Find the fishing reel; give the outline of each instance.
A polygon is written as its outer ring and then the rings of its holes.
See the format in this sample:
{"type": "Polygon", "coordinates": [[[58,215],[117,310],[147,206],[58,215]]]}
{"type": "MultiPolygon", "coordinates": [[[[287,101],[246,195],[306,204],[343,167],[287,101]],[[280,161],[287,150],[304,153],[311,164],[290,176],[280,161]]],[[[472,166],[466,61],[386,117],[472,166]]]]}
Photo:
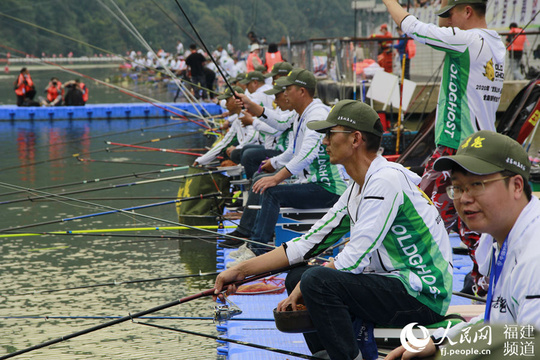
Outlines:
{"type": "Polygon", "coordinates": [[[231,319],[233,317],[242,313],[242,310],[235,304],[224,294],[222,294],[227,304],[219,305],[215,305],[214,315],[214,319],[213,317],[214,322],[220,324],[231,319]]]}

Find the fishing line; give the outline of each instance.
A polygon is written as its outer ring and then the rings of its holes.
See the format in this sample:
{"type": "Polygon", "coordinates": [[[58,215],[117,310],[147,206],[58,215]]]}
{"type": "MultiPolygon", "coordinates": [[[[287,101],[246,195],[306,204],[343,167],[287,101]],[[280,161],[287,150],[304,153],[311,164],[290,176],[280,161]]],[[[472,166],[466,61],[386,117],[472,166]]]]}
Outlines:
{"type": "Polygon", "coordinates": [[[171,153],[186,155],[197,156],[201,156],[204,154],[184,151],[175,150],[173,149],[159,148],[155,148],[149,147],[130,144],[118,143],[116,142],[106,141],[104,142],[108,145],[113,145],[119,147],[129,147],[138,149],[142,149],[151,151],[155,151],[171,153]]]}
{"type": "Polygon", "coordinates": [[[158,4],[155,0],[151,0],[152,2],[155,6],[157,8],[175,24],[182,32],[190,38],[193,42],[198,43],[198,40],[190,33],[185,29],[177,22],[171,17],[169,13],[158,4]]]}
{"type": "MultiPolygon", "coordinates": [[[[97,1],[104,7],[141,42],[144,47],[154,55],[157,60],[162,66],[167,74],[174,80],[175,85],[179,88],[191,104],[195,103],[200,104],[196,98],[191,97],[191,93],[187,94],[184,87],[178,80],[175,74],[172,73],[161,60],[139,32],[113,0],[109,0],[124,19],[126,21],[123,21],[108,7],[100,0],[97,1]]],[[[194,108],[201,117],[204,117],[200,112],[196,106],[194,108]]],[[[206,109],[205,110],[209,116],[210,115],[206,109]]]]}
{"type": "MultiPolygon", "coordinates": [[[[44,192],[40,189],[36,189],[21,187],[16,187],[26,192],[33,193],[34,197],[30,196],[23,198],[8,200],[0,202],[0,205],[4,205],[28,201],[32,201],[49,198],[53,198],[58,196],[78,194],[90,192],[134,186],[158,182],[176,180],[213,174],[222,172],[222,170],[217,170],[206,172],[193,174],[179,175],[168,177],[158,178],[136,181],[130,183],[112,184],[106,186],[87,189],[83,189],[67,191],[60,194],[44,192]],[[39,192],[46,195],[38,195],[39,192]]],[[[4,183],[0,183],[7,187],[16,185],[4,183]]],[[[75,201],[80,200],[80,199],[71,198],[70,200],[75,201]]],[[[202,194],[194,197],[196,199],[203,195],[202,194]]],[[[211,193],[214,194],[222,194],[220,193],[211,193]]]]}
{"type": "Polygon", "coordinates": [[[178,1],[179,0],[175,0],[175,2],[183,14],[193,30],[197,36],[200,42],[203,46],[206,52],[218,70],[223,79],[228,87],[235,98],[239,99],[227,78],[223,73],[220,66],[218,64],[209,50],[196,29],[182,7],[178,1]]]}
{"type": "MultiPolygon", "coordinates": [[[[8,320],[13,319],[25,319],[48,320],[87,320],[116,319],[120,319],[122,316],[50,316],[44,315],[44,316],[22,315],[24,316],[0,316],[0,319],[4,319],[8,320]]],[[[215,321],[214,317],[197,317],[175,316],[143,316],[138,319],[161,320],[210,320],[215,321]]],[[[244,321],[248,322],[259,321],[276,322],[272,317],[272,319],[266,318],[231,318],[226,321],[244,321]]]]}
{"type": "MultiPolygon", "coordinates": [[[[215,289],[211,288],[197,294],[189,296],[133,314],[126,316],[89,328],[73,333],[36,345],[7,354],[0,357],[0,360],[11,358],[15,356],[30,352],[39,349],[77,337],[99,330],[121,323],[128,321],[162,310],[185,303],[192,300],[214,295],[215,289]]],[[[233,285],[238,286],[253,281],[290,270],[297,267],[305,265],[305,263],[299,263],[297,264],[255,275],[242,280],[225,284],[225,286],[233,285]]]]}
{"type": "Polygon", "coordinates": [[[56,292],[76,290],[95,288],[99,287],[114,286],[118,286],[128,284],[135,284],[149,282],[162,281],[182,279],[198,277],[217,276],[220,272],[212,272],[204,273],[200,272],[199,274],[191,274],[185,275],[169,276],[147,279],[139,279],[123,281],[119,281],[115,280],[111,282],[89,285],[85,285],[63,288],[59,289],[37,290],[32,291],[24,293],[9,295],[12,296],[19,296],[34,295],[56,293],[56,292]]]}
{"type": "Polygon", "coordinates": [[[154,324],[141,322],[137,321],[133,321],[133,323],[146,326],[170,331],[183,333],[193,335],[204,337],[220,341],[228,342],[264,350],[277,353],[301,358],[305,359],[309,359],[324,360],[321,358],[310,355],[307,355],[287,350],[280,349],[248,342],[229,338],[206,334],[201,333],[182,329],[175,328],[154,324]]]}

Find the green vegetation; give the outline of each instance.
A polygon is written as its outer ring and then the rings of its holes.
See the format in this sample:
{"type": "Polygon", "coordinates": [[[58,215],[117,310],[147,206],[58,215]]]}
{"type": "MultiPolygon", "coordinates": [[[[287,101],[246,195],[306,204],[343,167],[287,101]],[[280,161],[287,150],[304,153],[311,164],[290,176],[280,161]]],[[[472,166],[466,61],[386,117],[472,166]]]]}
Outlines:
{"type": "MultiPolygon", "coordinates": [[[[186,49],[196,36],[173,0],[70,0],[1,0],[0,12],[69,36],[111,52],[124,54],[131,49],[144,50],[143,46],[106,7],[122,18],[114,8],[116,3],[148,43],[155,49],[162,48],[166,51],[174,51],[177,40],[182,40],[186,49]],[[181,31],[180,26],[187,32],[181,31]]],[[[253,31],[260,37],[266,37],[268,42],[280,42],[283,37],[289,36],[292,41],[319,37],[352,36],[354,16],[350,0],[203,0],[178,0],[211,50],[220,44],[224,46],[230,40],[236,48],[245,49],[248,43],[246,33],[253,31]]],[[[91,55],[99,51],[7,18],[0,15],[1,44],[35,55],[73,52],[74,56],[91,55]]],[[[6,50],[2,48],[0,57],[4,58],[6,50]]]]}

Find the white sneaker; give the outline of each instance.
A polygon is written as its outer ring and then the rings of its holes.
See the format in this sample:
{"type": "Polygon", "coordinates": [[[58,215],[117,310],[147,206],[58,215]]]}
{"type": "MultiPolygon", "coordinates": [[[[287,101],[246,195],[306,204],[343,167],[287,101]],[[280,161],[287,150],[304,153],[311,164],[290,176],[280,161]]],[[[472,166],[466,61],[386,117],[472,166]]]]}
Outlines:
{"type": "Polygon", "coordinates": [[[226,264],[227,269],[237,265],[244,261],[248,260],[257,256],[249,249],[247,247],[243,254],[240,255],[235,261],[229,262],[226,264]]]}
{"type": "Polygon", "coordinates": [[[239,257],[247,250],[248,250],[247,245],[247,243],[242,244],[237,250],[233,251],[231,251],[228,255],[229,258],[237,259],[239,257]]]}

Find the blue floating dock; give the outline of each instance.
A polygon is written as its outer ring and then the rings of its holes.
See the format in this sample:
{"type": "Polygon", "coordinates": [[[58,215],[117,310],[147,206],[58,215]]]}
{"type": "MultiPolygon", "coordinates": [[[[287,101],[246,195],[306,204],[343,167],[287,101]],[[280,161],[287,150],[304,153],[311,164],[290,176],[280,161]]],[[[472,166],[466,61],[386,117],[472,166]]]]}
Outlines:
{"type": "Polygon", "coordinates": [[[149,103],[127,103],[123,104],[90,104],[83,106],[36,107],[18,107],[14,105],[4,105],[0,106],[0,121],[23,121],[46,120],[50,121],[61,120],[95,120],[104,119],[109,120],[117,118],[167,118],[171,116],[182,117],[197,117],[201,112],[204,116],[221,114],[222,109],[219,105],[212,103],[203,103],[195,105],[190,103],[174,103],[158,104],[154,105],[149,103]]]}

